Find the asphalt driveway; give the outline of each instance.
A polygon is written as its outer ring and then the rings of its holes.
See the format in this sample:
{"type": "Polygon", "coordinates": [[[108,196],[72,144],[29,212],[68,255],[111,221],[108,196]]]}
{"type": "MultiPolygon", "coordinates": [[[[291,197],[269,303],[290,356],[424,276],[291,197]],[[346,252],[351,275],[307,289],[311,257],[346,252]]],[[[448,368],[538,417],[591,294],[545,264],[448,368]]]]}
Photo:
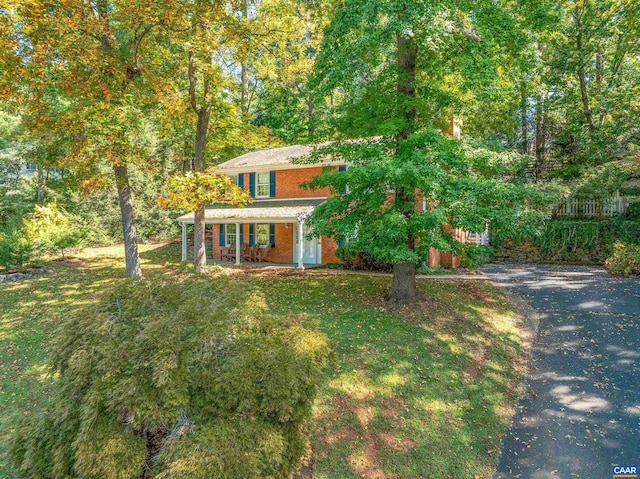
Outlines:
{"type": "Polygon", "coordinates": [[[510,265],[489,265],[482,269],[497,283],[512,290],[525,298],[538,314],[540,323],[534,346],[527,382],[527,390],[519,405],[511,431],[505,440],[495,479],[517,478],[534,479],[597,479],[612,478],[612,465],[640,465],[640,280],[611,278],[600,268],[556,266],[510,265]]]}

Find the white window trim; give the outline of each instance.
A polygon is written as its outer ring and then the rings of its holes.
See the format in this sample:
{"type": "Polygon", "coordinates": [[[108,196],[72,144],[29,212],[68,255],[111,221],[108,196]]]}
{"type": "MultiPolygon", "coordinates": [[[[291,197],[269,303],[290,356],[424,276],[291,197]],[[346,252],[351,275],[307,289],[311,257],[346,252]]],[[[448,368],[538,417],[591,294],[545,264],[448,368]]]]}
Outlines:
{"type": "Polygon", "coordinates": [[[270,177],[270,173],[256,173],[255,186],[256,190],[255,193],[255,197],[258,198],[269,198],[270,196],[270,190],[271,186],[270,177]],[[265,186],[265,184],[260,185],[259,179],[261,175],[266,176],[267,180],[266,184],[267,190],[267,194],[265,195],[260,195],[259,192],[260,186],[265,186]]]}
{"type": "Polygon", "coordinates": [[[268,223],[256,223],[254,229],[254,244],[270,244],[270,224],[268,223]],[[267,241],[265,242],[260,242],[258,239],[258,226],[266,226],[267,234],[267,241]]]}
{"type": "Polygon", "coordinates": [[[236,244],[236,240],[234,239],[233,241],[229,241],[229,227],[232,226],[236,229],[235,233],[236,237],[238,233],[235,223],[230,223],[225,225],[225,229],[224,233],[225,237],[225,245],[228,247],[234,246],[236,244]]]}

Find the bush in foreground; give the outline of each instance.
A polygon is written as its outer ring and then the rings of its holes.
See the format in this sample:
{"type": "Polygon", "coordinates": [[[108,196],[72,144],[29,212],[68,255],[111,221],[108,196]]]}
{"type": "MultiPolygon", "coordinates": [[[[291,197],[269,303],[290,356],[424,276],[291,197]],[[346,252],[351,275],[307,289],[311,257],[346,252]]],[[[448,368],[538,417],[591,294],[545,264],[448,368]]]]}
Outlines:
{"type": "Polygon", "coordinates": [[[605,267],[610,274],[627,275],[640,275],[640,246],[632,244],[627,244],[619,242],[614,245],[612,254],[605,262],[605,267]]]}
{"type": "Polygon", "coordinates": [[[309,431],[314,399],[330,354],[325,335],[301,326],[296,320],[268,315],[262,297],[244,292],[242,284],[228,278],[200,277],[170,284],[156,284],[147,280],[127,281],[108,294],[94,307],[88,308],[61,327],[53,346],[53,369],[59,376],[48,409],[21,421],[16,428],[11,455],[16,470],[25,477],[77,478],[242,478],[290,477],[309,448],[309,431]]]}

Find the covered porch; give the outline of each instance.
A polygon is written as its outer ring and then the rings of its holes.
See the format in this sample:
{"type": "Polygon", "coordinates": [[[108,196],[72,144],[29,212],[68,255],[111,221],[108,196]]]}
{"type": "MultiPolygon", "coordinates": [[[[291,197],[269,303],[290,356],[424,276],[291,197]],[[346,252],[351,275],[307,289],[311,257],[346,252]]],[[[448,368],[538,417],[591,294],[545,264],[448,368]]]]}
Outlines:
{"type": "MultiPolygon", "coordinates": [[[[278,200],[256,201],[244,207],[231,208],[225,205],[213,205],[205,209],[205,225],[212,225],[211,234],[212,254],[207,261],[219,264],[252,265],[267,265],[286,267],[294,266],[301,269],[311,265],[322,263],[321,241],[316,238],[308,238],[308,230],[305,226],[305,220],[317,205],[323,202],[325,198],[278,200]]],[[[182,262],[187,261],[187,226],[194,224],[194,213],[189,213],[177,219],[182,228],[182,262]]]]}

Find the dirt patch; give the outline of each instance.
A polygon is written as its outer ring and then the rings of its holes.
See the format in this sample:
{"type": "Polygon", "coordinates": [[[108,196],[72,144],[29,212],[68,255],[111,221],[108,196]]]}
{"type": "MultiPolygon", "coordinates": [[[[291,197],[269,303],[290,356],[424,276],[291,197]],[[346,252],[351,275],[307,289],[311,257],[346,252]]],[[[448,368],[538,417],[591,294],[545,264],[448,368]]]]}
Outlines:
{"type": "Polygon", "coordinates": [[[486,357],[487,353],[484,348],[475,347],[469,350],[470,361],[465,367],[463,372],[464,380],[466,381],[470,380],[474,380],[481,374],[483,366],[485,365],[486,357]]]}
{"type": "Polygon", "coordinates": [[[458,288],[463,291],[470,297],[478,301],[488,304],[498,304],[498,301],[484,288],[480,285],[476,284],[472,284],[468,282],[466,282],[459,284],[458,288]]]}
{"type": "Polygon", "coordinates": [[[383,441],[388,448],[396,452],[403,452],[408,450],[415,446],[417,442],[409,438],[397,438],[392,434],[388,432],[384,432],[379,434],[380,439],[383,441]]]}
{"type": "Polygon", "coordinates": [[[362,479],[384,479],[388,477],[383,470],[378,467],[377,449],[373,435],[369,433],[365,433],[362,438],[364,440],[365,444],[364,456],[362,460],[355,461],[353,465],[356,472],[362,479]]]}
{"type": "Polygon", "coordinates": [[[381,414],[385,417],[391,419],[397,420],[400,415],[400,411],[403,407],[403,403],[399,399],[393,398],[383,398],[381,401],[380,410],[381,414]]]}
{"type": "Polygon", "coordinates": [[[84,266],[90,263],[86,259],[71,257],[63,259],[51,261],[50,263],[52,266],[75,267],[84,266]]]}
{"type": "Polygon", "coordinates": [[[427,313],[434,308],[435,304],[432,298],[427,297],[421,294],[416,302],[407,304],[397,305],[390,303],[386,303],[386,311],[392,313],[397,313],[403,316],[407,322],[412,323],[422,322],[422,321],[427,313]]]}

